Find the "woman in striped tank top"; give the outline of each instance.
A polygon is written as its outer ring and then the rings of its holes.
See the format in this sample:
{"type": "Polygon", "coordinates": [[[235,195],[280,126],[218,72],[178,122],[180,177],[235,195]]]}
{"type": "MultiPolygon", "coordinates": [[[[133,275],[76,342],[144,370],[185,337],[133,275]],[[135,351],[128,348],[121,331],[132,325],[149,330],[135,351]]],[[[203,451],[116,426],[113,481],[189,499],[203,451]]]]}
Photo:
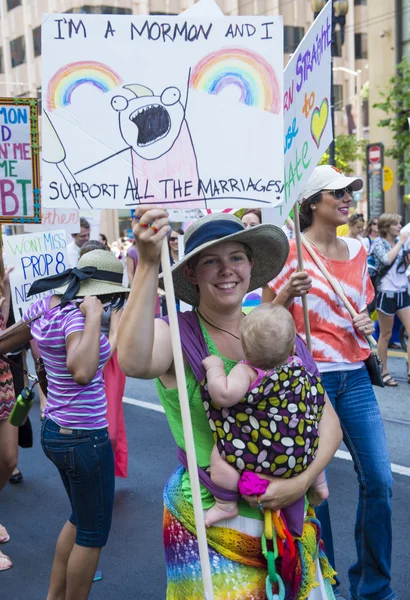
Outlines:
{"type": "Polygon", "coordinates": [[[115,256],[104,250],[95,250],[81,257],[77,269],[70,269],[61,274],[39,280],[32,285],[29,294],[37,294],[54,289],[54,293],[33,303],[24,316],[25,321],[35,318],[30,322],[31,334],[36,342],[47,371],[48,393],[41,436],[42,447],[47,457],[55,464],[65,487],[71,506],[71,515],[63,527],[57,542],[48,595],[48,599],[84,600],[88,598],[101,549],[106,544],[111,524],[114,495],[114,462],[112,449],[107,430],[106,403],[102,370],[110,355],[110,342],[101,332],[101,319],[104,306],[110,305],[114,310],[122,307],[128,289],[122,286],[123,266],[115,256]]]}
{"type": "MultiPolygon", "coordinates": [[[[364,362],[371,352],[364,336],[373,334],[373,325],[366,308],[374,294],[367,269],[366,251],[360,241],[348,238],[337,238],[336,227],[346,224],[353,191],[362,189],[363,183],[359,177],[346,177],[333,166],[317,166],[303,191],[300,212],[301,229],[333,276],[337,278],[350,302],[358,314],[353,320],[342,302],[305,249],[303,249],[304,271],[299,273],[295,240],[290,240],[290,252],[284,269],[264,290],[264,301],[272,301],[288,308],[295,319],[297,332],[304,338],[305,333],[301,295],[307,295],[313,354],[320,372],[325,389],[340,419],[344,435],[344,441],[352,455],[359,485],[359,499],[355,532],[357,559],[349,570],[351,600],[397,600],[390,584],[392,533],[391,515],[392,511],[392,476],[384,429],[378,405],[364,362]]],[[[335,566],[332,536],[327,500],[316,511],[322,525],[322,535],[330,562],[335,566]]]]}

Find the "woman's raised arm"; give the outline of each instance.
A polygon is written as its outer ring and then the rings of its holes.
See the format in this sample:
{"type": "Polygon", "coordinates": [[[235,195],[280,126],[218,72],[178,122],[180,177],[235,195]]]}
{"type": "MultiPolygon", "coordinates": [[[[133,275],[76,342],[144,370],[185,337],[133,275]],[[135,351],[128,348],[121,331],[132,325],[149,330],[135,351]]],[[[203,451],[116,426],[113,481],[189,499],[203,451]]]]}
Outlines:
{"type": "Polygon", "coordinates": [[[130,294],[119,325],[117,341],[119,363],[123,372],[128,376],[146,379],[150,379],[163,375],[172,367],[173,359],[169,326],[164,322],[155,318],[155,314],[161,246],[170,229],[170,222],[166,211],[152,207],[140,207],[136,210],[133,231],[139,255],[138,265],[134,277],[130,294]]]}

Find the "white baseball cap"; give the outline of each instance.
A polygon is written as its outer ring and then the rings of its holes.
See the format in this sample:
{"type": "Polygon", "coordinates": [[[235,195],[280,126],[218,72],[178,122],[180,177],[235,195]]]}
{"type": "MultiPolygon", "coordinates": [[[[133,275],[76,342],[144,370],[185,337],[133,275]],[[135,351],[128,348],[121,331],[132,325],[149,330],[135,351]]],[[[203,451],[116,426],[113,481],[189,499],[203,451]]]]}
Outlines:
{"type": "Polygon", "coordinates": [[[350,186],[354,192],[362,189],[363,185],[363,180],[359,177],[349,177],[344,174],[337,168],[331,165],[322,165],[316,167],[299,197],[299,202],[301,203],[305,200],[310,198],[322,190],[333,190],[342,189],[350,186]]]}

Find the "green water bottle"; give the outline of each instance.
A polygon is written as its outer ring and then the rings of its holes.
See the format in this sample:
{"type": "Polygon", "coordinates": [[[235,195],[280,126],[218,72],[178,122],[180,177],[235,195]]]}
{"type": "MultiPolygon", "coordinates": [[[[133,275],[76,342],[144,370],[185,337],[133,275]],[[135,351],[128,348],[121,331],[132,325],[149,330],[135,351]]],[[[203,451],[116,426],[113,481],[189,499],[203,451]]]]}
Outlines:
{"type": "Polygon", "coordinates": [[[20,427],[24,422],[30,410],[34,400],[34,397],[32,389],[26,386],[21,392],[17,398],[15,404],[11,413],[9,417],[9,422],[16,427],[20,427]]]}

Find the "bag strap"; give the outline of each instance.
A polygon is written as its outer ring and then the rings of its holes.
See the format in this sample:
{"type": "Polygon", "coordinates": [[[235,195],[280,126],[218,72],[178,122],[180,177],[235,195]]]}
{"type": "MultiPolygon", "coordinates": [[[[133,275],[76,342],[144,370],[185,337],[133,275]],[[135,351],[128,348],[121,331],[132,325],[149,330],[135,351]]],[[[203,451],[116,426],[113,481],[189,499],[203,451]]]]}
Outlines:
{"type": "MultiPolygon", "coordinates": [[[[339,281],[333,276],[330,273],[317,253],[303,234],[302,237],[302,243],[305,248],[334,291],[337,296],[341,299],[347,311],[348,311],[352,318],[353,318],[359,315],[346,296],[344,291],[339,281]]],[[[364,335],[371,349],[376,345],[376,342],[372,336],[368,336],[364,335]]]]}
{"type": "Polygon", "coordinates": [[[22,367],[17,363],[11,359],[10,359],[8,355],[0,355],[1,359],[8,363],[11,366],[15,367],[21,371],[25,375],[29,378],[36,381],[36,377],[30,374],[30,372],[23,367],[22,367]]]}
{"type": "Polygon", "coordinates": [[[27,320],[24,320],[24,321],[27,325],[44,315],[44,311],[41,311],[39,314],[34,316],[27,320]]]}

